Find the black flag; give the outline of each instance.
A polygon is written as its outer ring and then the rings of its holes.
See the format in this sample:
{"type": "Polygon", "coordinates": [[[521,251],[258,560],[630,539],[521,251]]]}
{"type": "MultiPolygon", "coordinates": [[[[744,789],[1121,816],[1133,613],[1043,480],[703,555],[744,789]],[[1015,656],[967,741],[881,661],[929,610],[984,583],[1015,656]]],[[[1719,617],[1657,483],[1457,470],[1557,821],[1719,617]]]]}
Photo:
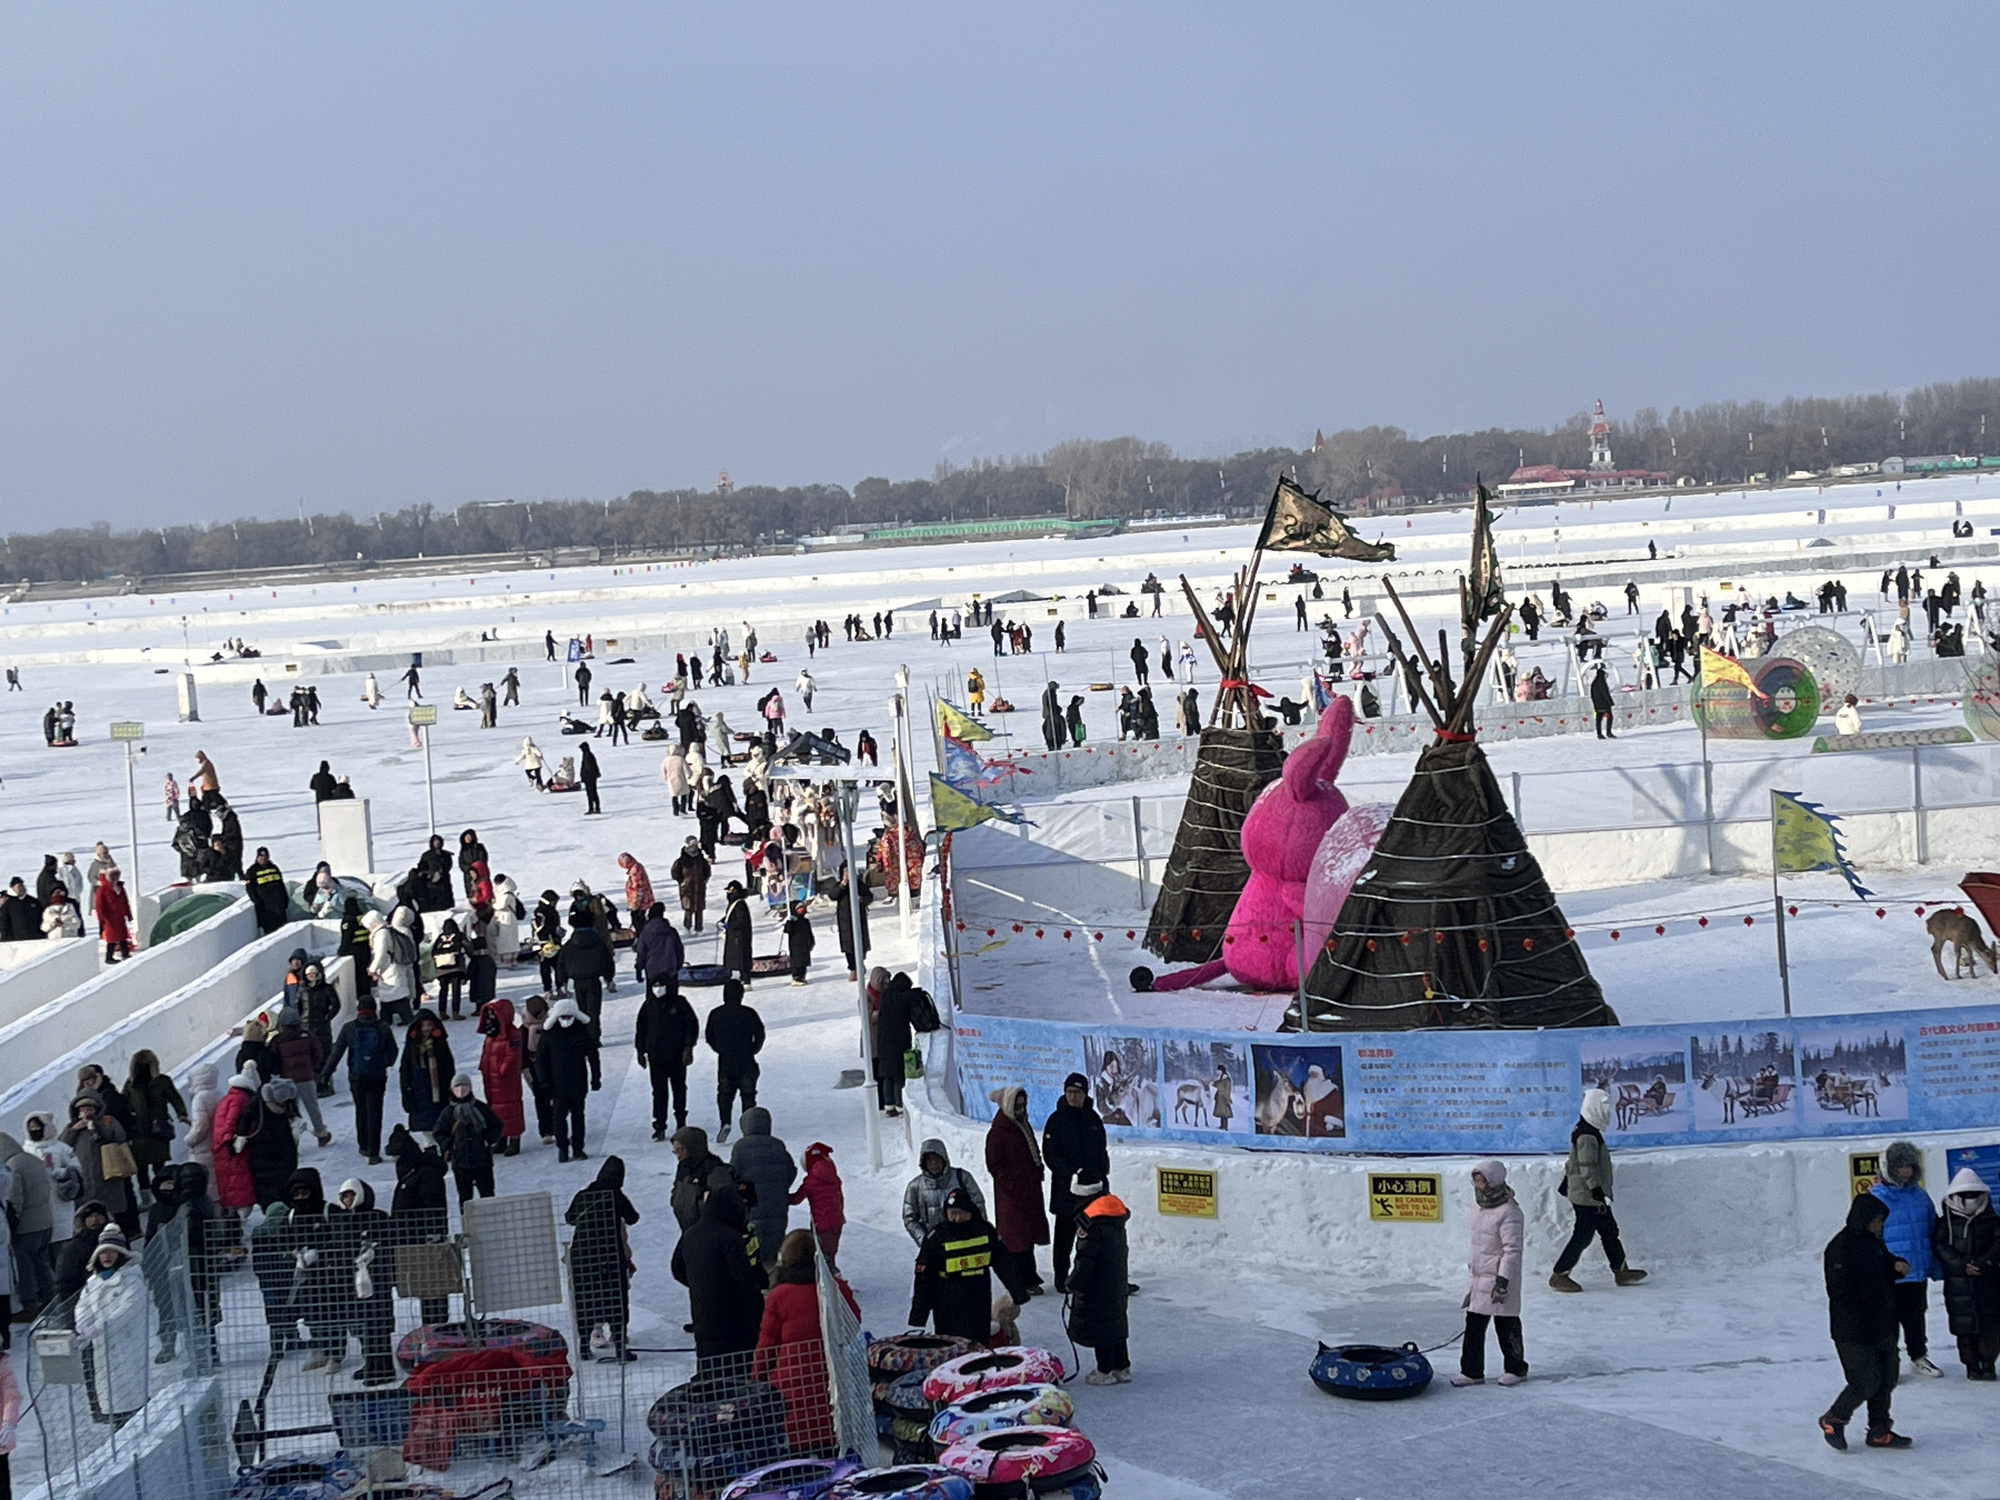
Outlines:
{"type": "Polygon", "coordinates": [[[1308,551],[1319,555],[1372,563],[1395,560],[1394,544],[1366,542],[1354,533],[1343,517],[1288,478],[1280,477],[1257,546],[1272,550],[1308,551]]]}
{"type": "Polygon", "coordinates": [[[1469,630],[1477,623],[1500,613],[1505,604],[1498,552],[1493,538],[1489,492],[1482,482],[1477,484],[1477,492],[1470,565],[1464,599],[1465,624],[1469,630]]]}

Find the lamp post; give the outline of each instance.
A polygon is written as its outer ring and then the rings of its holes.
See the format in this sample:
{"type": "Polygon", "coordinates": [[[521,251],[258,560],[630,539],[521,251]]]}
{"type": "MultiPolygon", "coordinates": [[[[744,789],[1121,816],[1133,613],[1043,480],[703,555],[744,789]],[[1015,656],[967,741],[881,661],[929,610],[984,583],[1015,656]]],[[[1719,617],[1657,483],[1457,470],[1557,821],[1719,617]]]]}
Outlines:
{"type": "Polygon", "coordinates": [[[896,815],[895,844],[899,918],[901,934],[906,938],[911,934],[912,905],[907,874],[907,837],[913,776],[908,760],[908,708],[907,699],[909,676],[907,665],[902,665],[896,673],[897,692],[890,696],[889,705],[894,728],[893,763],[896,786],[896,815]]]}

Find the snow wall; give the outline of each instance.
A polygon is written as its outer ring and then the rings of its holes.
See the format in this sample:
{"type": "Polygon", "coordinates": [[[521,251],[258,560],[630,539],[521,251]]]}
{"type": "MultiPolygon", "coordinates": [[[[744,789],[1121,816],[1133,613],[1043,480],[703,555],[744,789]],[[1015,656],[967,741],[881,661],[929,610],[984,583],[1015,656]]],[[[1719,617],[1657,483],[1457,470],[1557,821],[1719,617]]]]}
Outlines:
{"type": "Polygon", "coordinates": [[[26,941],[0,944],[0,1028],[7,1027],[98,975],[100,946],[90,937],[56,941],[26,941]]]}
{"type": "MultiPolygon", "coordinates": [[[[176,1071],[201,1055],[281,990],[289,953],[299,946],[319,955],[332,955],[338,946],[337,923],[298,922],[258,939],[247,899],[234,909],[103,975],[108,981],[152,958],[172,959],[154,968],[155,983],[119,991],[128,1003],[95,1026],[87,1022],[73,995],[65,1000],[53,1021],[34,1040],[39,1053],[56,1050],[0,1095],[0,1119],[17,1120],[27,1111],[46,1108],[64,1120],[75,1091],[76,1069],[96,1061],[120,1080],[131,1052],[152,1049],[168,1072],[176,1071]],[[158,978],[177,975],[179,982],[160,990],[158,978]],[[221,941],[232,935],[238,939],[210,957],[221,941]]],[[[341,992],[344,1009],[351,1014],[354,996],[351,960],[328,964],[328,976],[341,992]]],[[[91,1013],[96,1015],[99,1002],[92,996],[91,1013]]]]}

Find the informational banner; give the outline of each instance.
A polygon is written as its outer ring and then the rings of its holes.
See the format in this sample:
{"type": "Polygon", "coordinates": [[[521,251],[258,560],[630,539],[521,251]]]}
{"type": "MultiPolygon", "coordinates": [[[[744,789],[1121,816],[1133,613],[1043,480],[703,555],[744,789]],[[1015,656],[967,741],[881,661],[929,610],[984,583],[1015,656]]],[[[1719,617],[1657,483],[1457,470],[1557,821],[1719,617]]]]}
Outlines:
{"type": "Polygon", "coordinates": [[[963,1014],[956,1020],[956,1066],[963,1099],[982,1099],[1002,1084],[1025,1086],[1037,1120],[1055,1107],[1065,1075],[1080,1070],[1109,1130],[1127,1137],[1366,1155],[1560,1152],[1566,1148],[1583,1089],[1602,1088],[1613,1101],[1608,1137],[1627,1144],[1664,1145],[1803,1139],[2000,1127],[2000,1006],[1639,1027],[1529,1031],[1456,1031],[1282,1035],[1096,1026],[963,1014]]]}
{"type": "Polygon", "coordinates": [[[1212,1170],[1161,1168],[1157,1172],[1157,1209],[1161,1216],[1211,1218],[1217,1218],[1217,1174],[1212,1170]]]}
{"type": "Polygon", "coordinates": [[[1381,1222],[1442,1222],[1442,1200],[1441,1177],[1436,1174],[1371,1174],[1368,1179],[1369,1220],[1381,1222]]]}

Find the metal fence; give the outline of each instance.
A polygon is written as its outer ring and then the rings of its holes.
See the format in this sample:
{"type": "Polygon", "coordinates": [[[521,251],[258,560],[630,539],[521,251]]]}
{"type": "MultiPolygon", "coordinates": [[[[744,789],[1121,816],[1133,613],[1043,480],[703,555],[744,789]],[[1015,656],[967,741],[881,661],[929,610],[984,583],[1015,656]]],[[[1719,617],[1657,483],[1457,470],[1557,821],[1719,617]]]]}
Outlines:
{"type": "Polygon", "coordinates": [[[363,1487],[404,1500],[462,1495],[573,1494],[615,1478],[652,1486],[660,1500],[709,1495],[757,1464],[854,1451],[876,1459],[864,1337],[815,1242],[802,1248],[821,1306],[821,1337],[758,1347],[756,1308],[778,1255],[740,1231],[742,1314],[722,1353],[630,1348],[630,1205],[602,1178],[560,1208],[546,1192],[470,1199],[454,1217],[443,1207],[377,1206],[369,1189],[320,1189],[314,1173],[298,1173],[281,1199],[245,1214],[181,1206],[129,1256],[90,1230],[52,1258],[70,1288],[43,1309],[13,1353],[24,1400],[12,1470],[16,1494],[53,1500],[327,1500],[363,1487]]]}

